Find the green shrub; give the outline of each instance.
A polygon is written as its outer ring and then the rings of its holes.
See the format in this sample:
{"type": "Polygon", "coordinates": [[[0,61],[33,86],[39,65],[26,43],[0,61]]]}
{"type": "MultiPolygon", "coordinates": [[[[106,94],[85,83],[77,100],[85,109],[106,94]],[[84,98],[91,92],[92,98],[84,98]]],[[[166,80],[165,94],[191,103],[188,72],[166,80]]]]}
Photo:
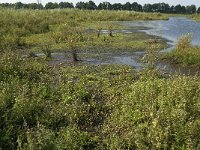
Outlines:
{"type": "Polygon", "coordinates": [[[175,77],[169,80],[163,79],[158,79],[143,81],[138,81],[127,87],[128,91],[122,92],[123,98],[120,102],[121,105],[113,104],[120,107],[114,107],[113,113],[111,115],[104,126],[104,132],[106,136],[105,141],[109,149],[181,149],[182,147],[186,147],[189,149],[199,149],[199,138],[197,134],[200,128],[199,107],[200,90],[198,78],[180,77],[175,77]]]}
{"type": "Polygon", "coordinates": [[[56,148],[61,150],[65,149],[78,150],[76,149],[83,150],[88,149],[93,149],[97,146],[97,142],[95,136],[93,139],[92,136],[87,132],[82,132],[76,127],[67,127],[69,128],[64,128],[60,131],[57,139],[56,140],[56,148]]]}
{"type": "Polygon", "coordinates": [[[200,64],[200,47],[198,46],[193,46],[191,42],[192,36],[190,34],[182,36],[180,39],[179,39],[177,44],[175,50],[170,53],[164,56],[167,58],[169,58],[183,65],[190,66],[194,65],[195,66],[199,66],[200,64]]]}

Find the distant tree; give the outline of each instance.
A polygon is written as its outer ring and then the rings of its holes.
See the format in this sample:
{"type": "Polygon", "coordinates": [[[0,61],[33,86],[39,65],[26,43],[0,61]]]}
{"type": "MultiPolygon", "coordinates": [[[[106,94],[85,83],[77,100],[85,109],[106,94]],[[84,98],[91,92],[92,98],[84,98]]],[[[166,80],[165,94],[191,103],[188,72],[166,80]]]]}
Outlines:
{"type": "Polygon", "coordinates": [[[91,0],[88,2],[86,2],[86,9],[93,10],[97,9],[97,8],[96,4],[92,1],[91,0]]]}
{"type": "Polygon", "coordinates": [[[187,7],[183,6],[181,8],[181,13],[184,13],[182,14],[186,13],[186,8],[187,7]]]}
{"type": "MultiPolygon", "coordinates": [[[[186,13],[191,14],[196,13],[200,13],[200,7],[197,9],[195,5],[191,5],[186,7],[184,6],[179,5],[181,4],[174,6],[169,6],[169,4],[163,2],[161,3],[148,4],[144,4],[144,6],[141,5],[136,2],[134,2],[131,4],[130,2],[126,2],[126,3],[122,5],[121,3],[114,3],[113,5],[106,1],[104,2],[99,3],[98,7],[92,0],[87,1],[89,2],[85,2],[79,1],[81,2],[76,3],[75,8],[81,9],[96,10],[96,9],[101,10],[121,10],[138,11],[151,12],[170,13],[179,13],[183,14],[186,13]]],[[[28,9],[40,9],[44,8],[42,4],[36,3],[22,4],[24,3],[18,2],[14,4],[10,3],[0,3],[0,7],[11,8],[19,9],[23,8],[28,9]]],[[[55,3],[49,2],[45,5],[45,9],[51,9],[62,8],[60,9],[67,8],[74,8],[74,7],[73,3],[65,2],[55,3]]]]}
{"type": "Polygon", "coordinates": [[[75,7],[79,9],[84,9],[93,10],[97,9],[97,8],[96,4],[92,1],[91,0],[88,2],[78,2],[75,7]]]}
{"type": "Polygon", "coordinates": [[[170,8],[170,13],[175,13],[175,6],[172,5],[170,8]]]}
{"type": "Polygon", "coordinates": [[[137,2],[133,2],[131,5],[131,9],[134,11],[142,11],[142,5],[138,4],[137,2]]]}
{"type": "Polygon", "coordinates": [[[112,5],[112,9],[115,10],[122,10],[123,7],[121,3],[115,3],[112,5]]]}
{"type": "Polygon", "coordinates": [[[0,7],[9,8],[14,8],[14,5],[16,4],[8,3],[0,3],[0,7]]]}
{"type": "Polygon", "coordinates": [[[197,13],[200,14],[200,6],[197,10],[197,13]]]}
{"type": "Polygon", "coordinates": [[[153,12],[167,13],[170,12],[170,8],[169,4],[163,3],[156,3],[152,5],[152,8],[153,12]]]}
{"type": "Polygon", "coordinates": [[[152,11],[154,12],[158,12],[159,3],[158,5],[158,3],[154,3],[153,5],[152,3],[152,11]]]}
{"type": "Polygon", "coordinates": [[[123,10],[132,10],[132,6],[130,2],[126,2],[128,3],[125,3],[122,7],[123,10]]]}
{"type": "Polygon", "coordinates": [[[16,2],[14,5],[15,10],[16,9],[19,9],[24,8],[24,4],[20,2],[16,2]]]}
{"type": "Polygon", "coordinates": [[[42,9],[43,8],[42,4],[32,3],[28,3],[30,4],[26,4],[25,8],[32,9],[42,9]]]}
{"type": "Polygon", "coordinates": [[[109,2],[103,2],[99,4],[98,7],[99,10],[109,10],[113,7],[112,6],[109,2]]]}
{"type": "Polygon", "coordinates": [[[186,7],[186,11],[189,15],[190,14],[196,13],[196,6],[194,5],[190,5],[192,6],[188,6],[186,7]]]}
{"type": "Polygon", "coordinates": [[[144,12],[153,12],[153,9],[151,4],[144,4],[143,9],[144,12]]]}
{"type": "Polygon", "coordinates": [[[184,10],[185,5],[183,8],[180,4],[178,6],[177,4],[174,8],[174,13],[184,13],[185,9],[184,10]]]}
{"type": "Polygon", "coordinates": [[[169,13],[170,12],[170,8],[169,4],[163,3],[159,3],[158,6],[158,12],[163,13],[169,13]]]}
{"type": "Polygon", "coordinates": [[[67,8],[74,8],[74,7],[73,3],[65,2],[61,2],[58,4],[60,6],[58,7],[62,9],[67,8]]]}
{"type": "Polygon", "coordinates": [[[140,13],[143,9],[142,5],[138,4],[137,10],[135,11],[140,11],[140,13]]]}
{"type": "Polygon", "coordinates": [[[48,2],[45,6],[46,9],[54,9],[59,8],[59,7],[58,3],[56,3],[48,2]]]}
{"type": "Polygon", "coordinates": [[[79,9],[86,9],[86,5],[85,2],[80,2],[76,3],[76,6],[75,7],[79,9]]]}
{"type": "Polygon", "coordinates": [[[38,9],[43,9],[44,7],[40,2],[38,5],[38,9]]]}

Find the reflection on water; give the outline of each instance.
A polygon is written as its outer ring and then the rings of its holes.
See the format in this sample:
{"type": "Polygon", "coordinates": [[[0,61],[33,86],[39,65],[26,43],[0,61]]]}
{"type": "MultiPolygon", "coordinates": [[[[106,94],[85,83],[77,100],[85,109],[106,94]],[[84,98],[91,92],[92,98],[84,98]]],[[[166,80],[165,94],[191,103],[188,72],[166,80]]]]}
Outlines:
{"type": "MultiPolygon", "coordinates": [[[[147,30],[142,30],[142,31],[147,33],[148,34],[159,36],[163,38],[165,38],[170,41],[168,44],[173,46],[171,47],[162,51],[170,51],[176,43],[178,38],[183,35],[189,33],[193,34],[193,36],[192,43],[196,45],[200,45],[200,23],[181,17],[173,17],[166,21],[155,20],[157,21],[129,21],[121,22],[121,24],[130,28],[131,29],[121,30],[115,30],[112,32],[119,33],[132,33],[133,29],[129,27],[139,27],[139,28],[143,27],[147,30]]],[[[100,54],[94,53],[78,53],[79,58],[80,56],[81,63],[84,63],[92,65],[111,64],[120,64],[132,66],[138,70],[141,70],[143,65],[142,64],[140,60],[140,59],[144,54],[144,52],[140,51],[134,53],[130,53],[126,52],[118,54],[106,53],[98,53],[100,54]]],[[[161,62],[157,64],[158,69],[159,68],[165,68],[165,70],[169,73],[173,73],[177,72],[181,74],[189,74],[193,72],[193,74],[197,72],[197,70],[191,70],[187,68],[181,67],[177,65],[173,65],[166,63],[161,62]]],[[[59,53],[52,53],[52,59],[51,63],[54,64],[63,63],[72,61],[70,53],[61,53],[57,52],[59,53]]],[[[44,56],[44,54],[42,53],[38,53],[35,55],[40,56],[44,56]]],[[[103,30],[100,32],[105,33],[109,32],[107,31],[109,30],[103,30]]]]}
{"type": "MultiPolygon", "coordinates": [[[[92,53],[78,53],[78,56],[80,61],[78,62],[76,62],[76,64],[80,63],[83,64],[83,63],[91,65],[95,65],[112,64],[119,64],[133,66],[135,69],[140,70],[144,67],[143,66],[140,60],[141,60],[141,58],[144,54],[144,52],[126,53],[128,52],[124,53],[117,54],[105,53],[98,53],[100,54],[92,53]],[[94,57],[94,55],[98,56],[99,57],[94,57]],[[85,56],[90,56],[88,57],[83,57],[85,56]]],[[[157,67],[165,70],[165,72],[171,74],[171,73],[188,74],[193,74],[193,75],[198,73],[200,76],[200,71],[196,70],[196,68],[192,68],[182,67],[178,65],[175,65],[163,62],[159,62],[157,65],[157,67]]],[[[52,53],[52,59],[48,62],[52,65],[56,65],[71,62],[73,62],[71,55],[71,53],[67,53],[57,52],[56,53],[52,53]]],[[[40,57],[44,57],[46,55],[43,53],[36,53],[36,56],[40,57]]]]}
{"type": "Polygon", "coordinates": [[[144,27],[148,29],[144,30],[140,30],[147,33],[148,34],[159,36],[171,41],[172,42],[168,44],[176,45],[177,39],[181,36],[189,33],[193,35],[192,44],[196,45],[200,45],[200,23],[184,17],[172,17],[168,19],[170,20],[164,20],[146,21],[126,21],[121,24],[126,26],[133,27],[144,27]]]}

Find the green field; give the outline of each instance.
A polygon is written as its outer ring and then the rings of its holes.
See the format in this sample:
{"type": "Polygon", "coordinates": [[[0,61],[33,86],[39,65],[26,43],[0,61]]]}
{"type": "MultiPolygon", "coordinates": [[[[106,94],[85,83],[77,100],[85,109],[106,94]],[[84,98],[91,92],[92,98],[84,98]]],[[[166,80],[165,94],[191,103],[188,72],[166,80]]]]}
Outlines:
{"type": "MultiPolygon", "coordinates": [[[[200,149],[200,76],[168,75],[155,68],[155,62],[158,58],[158,51],[167,45],[165,40],[136,31],[131,34],[116,33],[113,31],[124,29],[124,26],[118,25],[118,21],[148,20],[167,19],[169,15],[157,13],[139,13],[127,11],[95,11],[71,9],[61,10],[28,10],[0,9],[0,17],[0,120],[0,149],[4,150],[17,149],[45,150],[64,149],[77,150],[81,149],[86,150],[95,149],[99,150],[134,149],[189,149],[200,149]],[[59,52],[78,54],[87,50],[89,54],[83,57],[95,57],[89,52],[98,53],[117,53],[141,51],[146,51],[148,55],[144,59],[144,68],[139,71],[130,66],[113,64],[95,65],[86,64],[80,61],[76,62],[71,58],[65,63],[52,64],[52,52],[59,52]],[[42,58],[34,55],[41,52],[45,54],[42,58]],[[104,34],[98,32],[107,30],[104,34]]],[[[175,58],[180,64],[193,65],[199,65],[199,48],[190,46],[185,38],[181,40],[175,51],[166,58],[175,58]],[[186,54],[181,51],[188,44],[187,48],[192,49],[185,59],[180,58],[186,54]]]]}

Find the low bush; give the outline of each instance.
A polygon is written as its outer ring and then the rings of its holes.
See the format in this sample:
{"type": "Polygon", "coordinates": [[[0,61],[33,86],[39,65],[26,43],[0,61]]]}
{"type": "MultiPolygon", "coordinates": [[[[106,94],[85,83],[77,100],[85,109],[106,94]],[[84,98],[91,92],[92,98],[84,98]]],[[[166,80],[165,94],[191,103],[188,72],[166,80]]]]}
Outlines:
{"type": "Polygon", "coordinates": [[[174,50],[163,57],[168,58],[177,63],[187,66],[199,66],[200,64],[200,47],[198,46],[193,46],[191,42],[191,40],[192,36],[189,34],[181,37],[180,38],[178,41],[177,46],[176,44],[175,50],[174,50]]]}

